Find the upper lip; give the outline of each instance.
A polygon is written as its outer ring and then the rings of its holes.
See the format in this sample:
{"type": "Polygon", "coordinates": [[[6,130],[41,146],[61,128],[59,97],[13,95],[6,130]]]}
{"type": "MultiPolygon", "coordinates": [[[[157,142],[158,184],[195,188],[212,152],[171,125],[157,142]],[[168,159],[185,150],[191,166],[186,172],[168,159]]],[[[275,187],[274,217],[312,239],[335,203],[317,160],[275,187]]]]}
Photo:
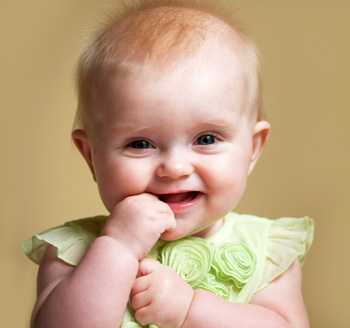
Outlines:
{"type": "Polygon", "coordinates": [[[151,193],[157,196],[165,195],[176,194],[186,193],[195,192],[202,193],[202,191],[193,189],[189,190],[185,189],[186,190],[171,191],[155,193],[151,193]]]}
{"type": "Polygon", "coordinates": [[[165,192],[155,193],[159,195],[172,194],[178,194],[182,193],[195,192],[200,192],[197,190],[182,190],[178,191],[171,191],[165,192]]]}

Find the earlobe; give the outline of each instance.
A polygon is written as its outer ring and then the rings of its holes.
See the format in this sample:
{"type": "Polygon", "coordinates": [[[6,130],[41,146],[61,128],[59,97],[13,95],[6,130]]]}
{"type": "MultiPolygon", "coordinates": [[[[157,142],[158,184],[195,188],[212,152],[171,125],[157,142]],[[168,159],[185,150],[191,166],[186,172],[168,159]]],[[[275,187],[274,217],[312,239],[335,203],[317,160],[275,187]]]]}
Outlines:
{"type": "Polygon", "coordinates": [[[90,169],[94,179],[96,182],[96,178],[92,159],[92,151],[90,142],[87,135],[85,131],[83,130],[77,129],[79,130],[74,130],[72,133],[72,138],[76,146],[86,161],[90,169]]]}
{"type": "Polygon", "coordinates": [[[254,128],[253,141],[253,145],[251,161],[249,169],[249,174],[251,173],[260,156],[265,145],[268,139],[269,134],[271,126],[270,126],[269,122],[265,121],[260,121],[258,122],[257,122],[254,128]]]}

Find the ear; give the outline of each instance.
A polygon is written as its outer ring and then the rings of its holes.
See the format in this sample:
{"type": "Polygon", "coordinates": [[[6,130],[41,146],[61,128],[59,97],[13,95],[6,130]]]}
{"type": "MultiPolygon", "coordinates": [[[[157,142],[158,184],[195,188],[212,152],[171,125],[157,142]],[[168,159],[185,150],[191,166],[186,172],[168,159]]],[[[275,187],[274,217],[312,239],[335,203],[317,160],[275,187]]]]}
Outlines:
{"type": "Polygon", "coordinates": [[[252,156],[250,165],[249,170],[249,174],[251,173],[260,156],[265,145],[268,139],[269,134],[271,126],[270,125],[267,121],[260,121],[258,122],[257,122],[254,128],[253,141],[253,145],[252,156]]]}
{"type": "Polygon", "coordinates": [[[90,142],[87,135],[85,131],[83,130],[77,129],[79,130],[74,130],[72,133],[72,138],[76,146],[86,161],[92,173],[94,179],[96,182],[96,178],[92,159],[92,151],[90,142]]]}

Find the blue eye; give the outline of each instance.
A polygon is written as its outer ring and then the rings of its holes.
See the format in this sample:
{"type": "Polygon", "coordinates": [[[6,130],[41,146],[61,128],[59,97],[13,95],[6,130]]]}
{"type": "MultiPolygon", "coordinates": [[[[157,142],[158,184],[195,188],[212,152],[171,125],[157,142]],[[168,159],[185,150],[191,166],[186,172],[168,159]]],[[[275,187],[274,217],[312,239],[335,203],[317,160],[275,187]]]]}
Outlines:
{"type": "Polygon", "coordinates": [[[148,142],[144,140],[137,140],[133,141],[130,145],[131,148],[138,149],[145,149],[152,148],[151,144],[148,142]]]}
{"type": "Polygon", "coordinates": [[[211,135],[202,135],[204,136],[200,136],[196,141],[198,145],[209,145],[214,144],[217,140],[215,136],[211,135]]]}

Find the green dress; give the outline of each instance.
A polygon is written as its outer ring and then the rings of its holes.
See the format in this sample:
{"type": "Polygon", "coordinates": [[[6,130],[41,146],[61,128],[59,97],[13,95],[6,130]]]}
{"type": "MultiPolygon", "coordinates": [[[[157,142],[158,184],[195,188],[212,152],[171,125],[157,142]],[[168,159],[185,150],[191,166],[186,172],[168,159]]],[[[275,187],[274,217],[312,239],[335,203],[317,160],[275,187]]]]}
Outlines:
{"type": "MultiPolygon", "coordinates": [[[[266,286],[273,280],[287,270],[294,260],[298,257],[303,265],[305,256],[312,243],[314,230],[314,221],[308,217],[300,218],[282,218],[274,220],[248,215],[241,215],[234,213],[230,213],[225,217],[223,226],[213,235],[204,239],[195,237],[188,237],[170,242],[159,240],[147,256],[173,268],[179,275],[195,289],[203,289],[214,293],[231,302],[238,303],[249,303],[253,295],[266,286]]],[[[79,263],[85,252],[95,239],[101,235],[107,217],[103,216],[89,218],[68,222],[61,226],[44,231],[23,242],[22,247],[27,256],[35,263],[40,264],[42,258],[49,245],[57,247],[57,256],[65,262],[75,266],[79,263]]],[[[121,328],[142,327],[135,322],[132,308],[128,305],[121,328]]]]}

